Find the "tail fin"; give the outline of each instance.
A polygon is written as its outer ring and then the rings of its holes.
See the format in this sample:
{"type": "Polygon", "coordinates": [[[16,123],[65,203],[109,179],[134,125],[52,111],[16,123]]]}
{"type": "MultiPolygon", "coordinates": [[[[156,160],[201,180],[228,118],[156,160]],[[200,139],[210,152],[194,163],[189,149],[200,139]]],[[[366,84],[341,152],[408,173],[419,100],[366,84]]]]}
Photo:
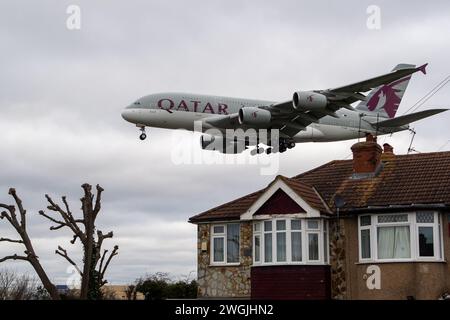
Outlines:
{"type": "MultiPolygon", "coordinates": [[[[370,91],[365,101],[361,101],[356,108],[357,110],[366,111],[379,114],[380,117],[387,118],[394,118],[398,109],[403,96],[409,83],[411,75],[406,76],[406,77],[378,87],[370,91]]],[[[404,64],[398,64],[392,71],[408,68],[414,68],[416,65],[404,64]]]]}

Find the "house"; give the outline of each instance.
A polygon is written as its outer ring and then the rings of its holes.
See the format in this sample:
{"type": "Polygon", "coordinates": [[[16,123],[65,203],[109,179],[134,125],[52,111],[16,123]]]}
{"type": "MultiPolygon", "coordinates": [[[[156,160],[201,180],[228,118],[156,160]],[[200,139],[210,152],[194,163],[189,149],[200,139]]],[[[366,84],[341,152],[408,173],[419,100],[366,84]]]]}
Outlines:
{"type": "Polygon", "coordinates": [[[450,152],[442,152],[402,155],[396,155],[390,145],[379,146],[373,136],[352,146],[353,160],[335,160],[291,178],[278,176],[265,188],[191,217],[188,221],[198,226],[198,272],[199,298],[306,299],[436,299],[450,290],[450,177],[450,152]]]}

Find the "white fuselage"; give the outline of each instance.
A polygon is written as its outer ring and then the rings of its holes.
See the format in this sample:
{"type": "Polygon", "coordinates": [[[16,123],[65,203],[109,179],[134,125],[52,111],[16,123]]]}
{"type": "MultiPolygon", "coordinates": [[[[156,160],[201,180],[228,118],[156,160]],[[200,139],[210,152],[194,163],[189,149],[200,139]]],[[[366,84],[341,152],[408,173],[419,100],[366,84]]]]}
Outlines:
{"type": "MultiPolygon", "coordinates": [[[[269,106],[277,102],[269,101],[235,98],[205,95],[177,93],[161,93],[145,96],[141,98],[126,108],[122,113],[124,119],[139,126],[145,126],[172,129],[184,129],[193,131],[195,121],[204,120],[209,117],[227,117],[231,114],[237,113],[242,107],[252,107],[269,106]]],[[[324,142],[346,140],[362,137],[367,133],[376,134],[376,128],[371,124],[377,121],[377,114],[361,115],[361,112],[345,109],[341,109],[336,112],[339,118],[328,116],[323,117],[316,123],[311,124],[293,137],[295,142],[324,142]]],[[[393,128],[388,132],[378,132],[378,134],[390,133],[407,129],[407,127],[393,128]]],[[[210,128],[206,126],[205,130],[210,128]]]]}

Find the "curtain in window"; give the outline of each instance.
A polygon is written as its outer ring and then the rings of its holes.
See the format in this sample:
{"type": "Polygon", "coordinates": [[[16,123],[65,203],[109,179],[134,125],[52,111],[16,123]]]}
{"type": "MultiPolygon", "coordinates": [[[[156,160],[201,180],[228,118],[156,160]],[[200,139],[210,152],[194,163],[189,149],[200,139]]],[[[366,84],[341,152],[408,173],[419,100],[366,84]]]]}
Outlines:
{"type": "Polygon", "coordinates": [[[314,261],[319,260],[319,251],[318,238],[319,234],[317,233],[310,233],[308,234],[308,238],[309,246],[308,244],[309,254],[309,260],[310,260],[314,261]]]}
{"type": "Polygon", "coordinates": [[[265,234],[264,235],[264,261],[267,262],[272,262],[272,235],[271,233],[267,233],[265,234]]]}
{"type": "Polygon", "coordinates": [[[410,239],[410,231],[409,226],[396,226],[394,227],[378,227],[378,258],[381,259],[407,258],[411,258],[410,239]]]}
{"type": "Polygon", "coordinates": [[[255,237],[255,261],[258,262],[260,261],[260,236],[258,235],[256,236],[255,237]]]}
{"type": "Polygon", "coordinates": [[[239,262],[239,233],[240,231],[239,224],[230,224],[228,225],[227,226],[227,262],[231,263],[235,262],[239,262]]]}
{"type": "Polygon", "coordinates": [[[370,239],[370,229],[365,229],[361,230],[361,257],[362,259],[366,259],[371,258],[370,239]]]}
{"type": "Polygon", "coordinates": [[[293,261],[301,261],[302,259],[302,250],[301,233],[299,232],[292,232],[291,237],[292,262],[293,261]]]}
{"type": "Polygon", "coordinates": [[[282,262],[286,261],[286,233],[284,232],[279,233],[278,231],[276,241],[277,239],[277,261],[282,262]]]}
{"type": "Polygon", "coordinates": [[[223,262],[224,260],[224,238],[215,238],[213,239],[214,243],[214,261],[217,262],[223,262]]]}

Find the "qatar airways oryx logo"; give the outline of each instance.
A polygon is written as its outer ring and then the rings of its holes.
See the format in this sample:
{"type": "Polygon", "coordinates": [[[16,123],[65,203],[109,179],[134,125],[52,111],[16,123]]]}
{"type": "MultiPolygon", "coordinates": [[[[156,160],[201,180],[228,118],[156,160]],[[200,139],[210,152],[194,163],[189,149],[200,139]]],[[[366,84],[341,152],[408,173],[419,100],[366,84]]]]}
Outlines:
{"type": "Polygon", "coordinates": [[[270,130],[264,129],[257,130],[255,129],[235,129],[237,130],[228,129],[223,132],[215,128],[205,129],[202,121],[194,121],[194,134],[200,137],[196,139],[192,139],[192,135],[188,134],[183,130],[174,130],[172,134],[171,160],[174,165],[220,165],[222,169],[224,165],[238,165],[253,166],[258,167],[261,175],[274,175],[278,173],[279,169],[279,152],[268,154],[261,152],[255,152],[253,153],[249,150],[256,150],[256,145],[261,144],[274,146],[278,146],[280,142],[279,134],[279,130],[275,129],[270,130]]]}
{"type": "Polygon", "coordinates": [[[390,118],[394,117],[400,104],[402,95],[405,89],[395,88],[408,81],[411,77],[407,77],[383,86],[382,86],[372,95],[367,103],[368,109],[371,111],[378,110],[384,107],[384,109],[390,118]]]}

